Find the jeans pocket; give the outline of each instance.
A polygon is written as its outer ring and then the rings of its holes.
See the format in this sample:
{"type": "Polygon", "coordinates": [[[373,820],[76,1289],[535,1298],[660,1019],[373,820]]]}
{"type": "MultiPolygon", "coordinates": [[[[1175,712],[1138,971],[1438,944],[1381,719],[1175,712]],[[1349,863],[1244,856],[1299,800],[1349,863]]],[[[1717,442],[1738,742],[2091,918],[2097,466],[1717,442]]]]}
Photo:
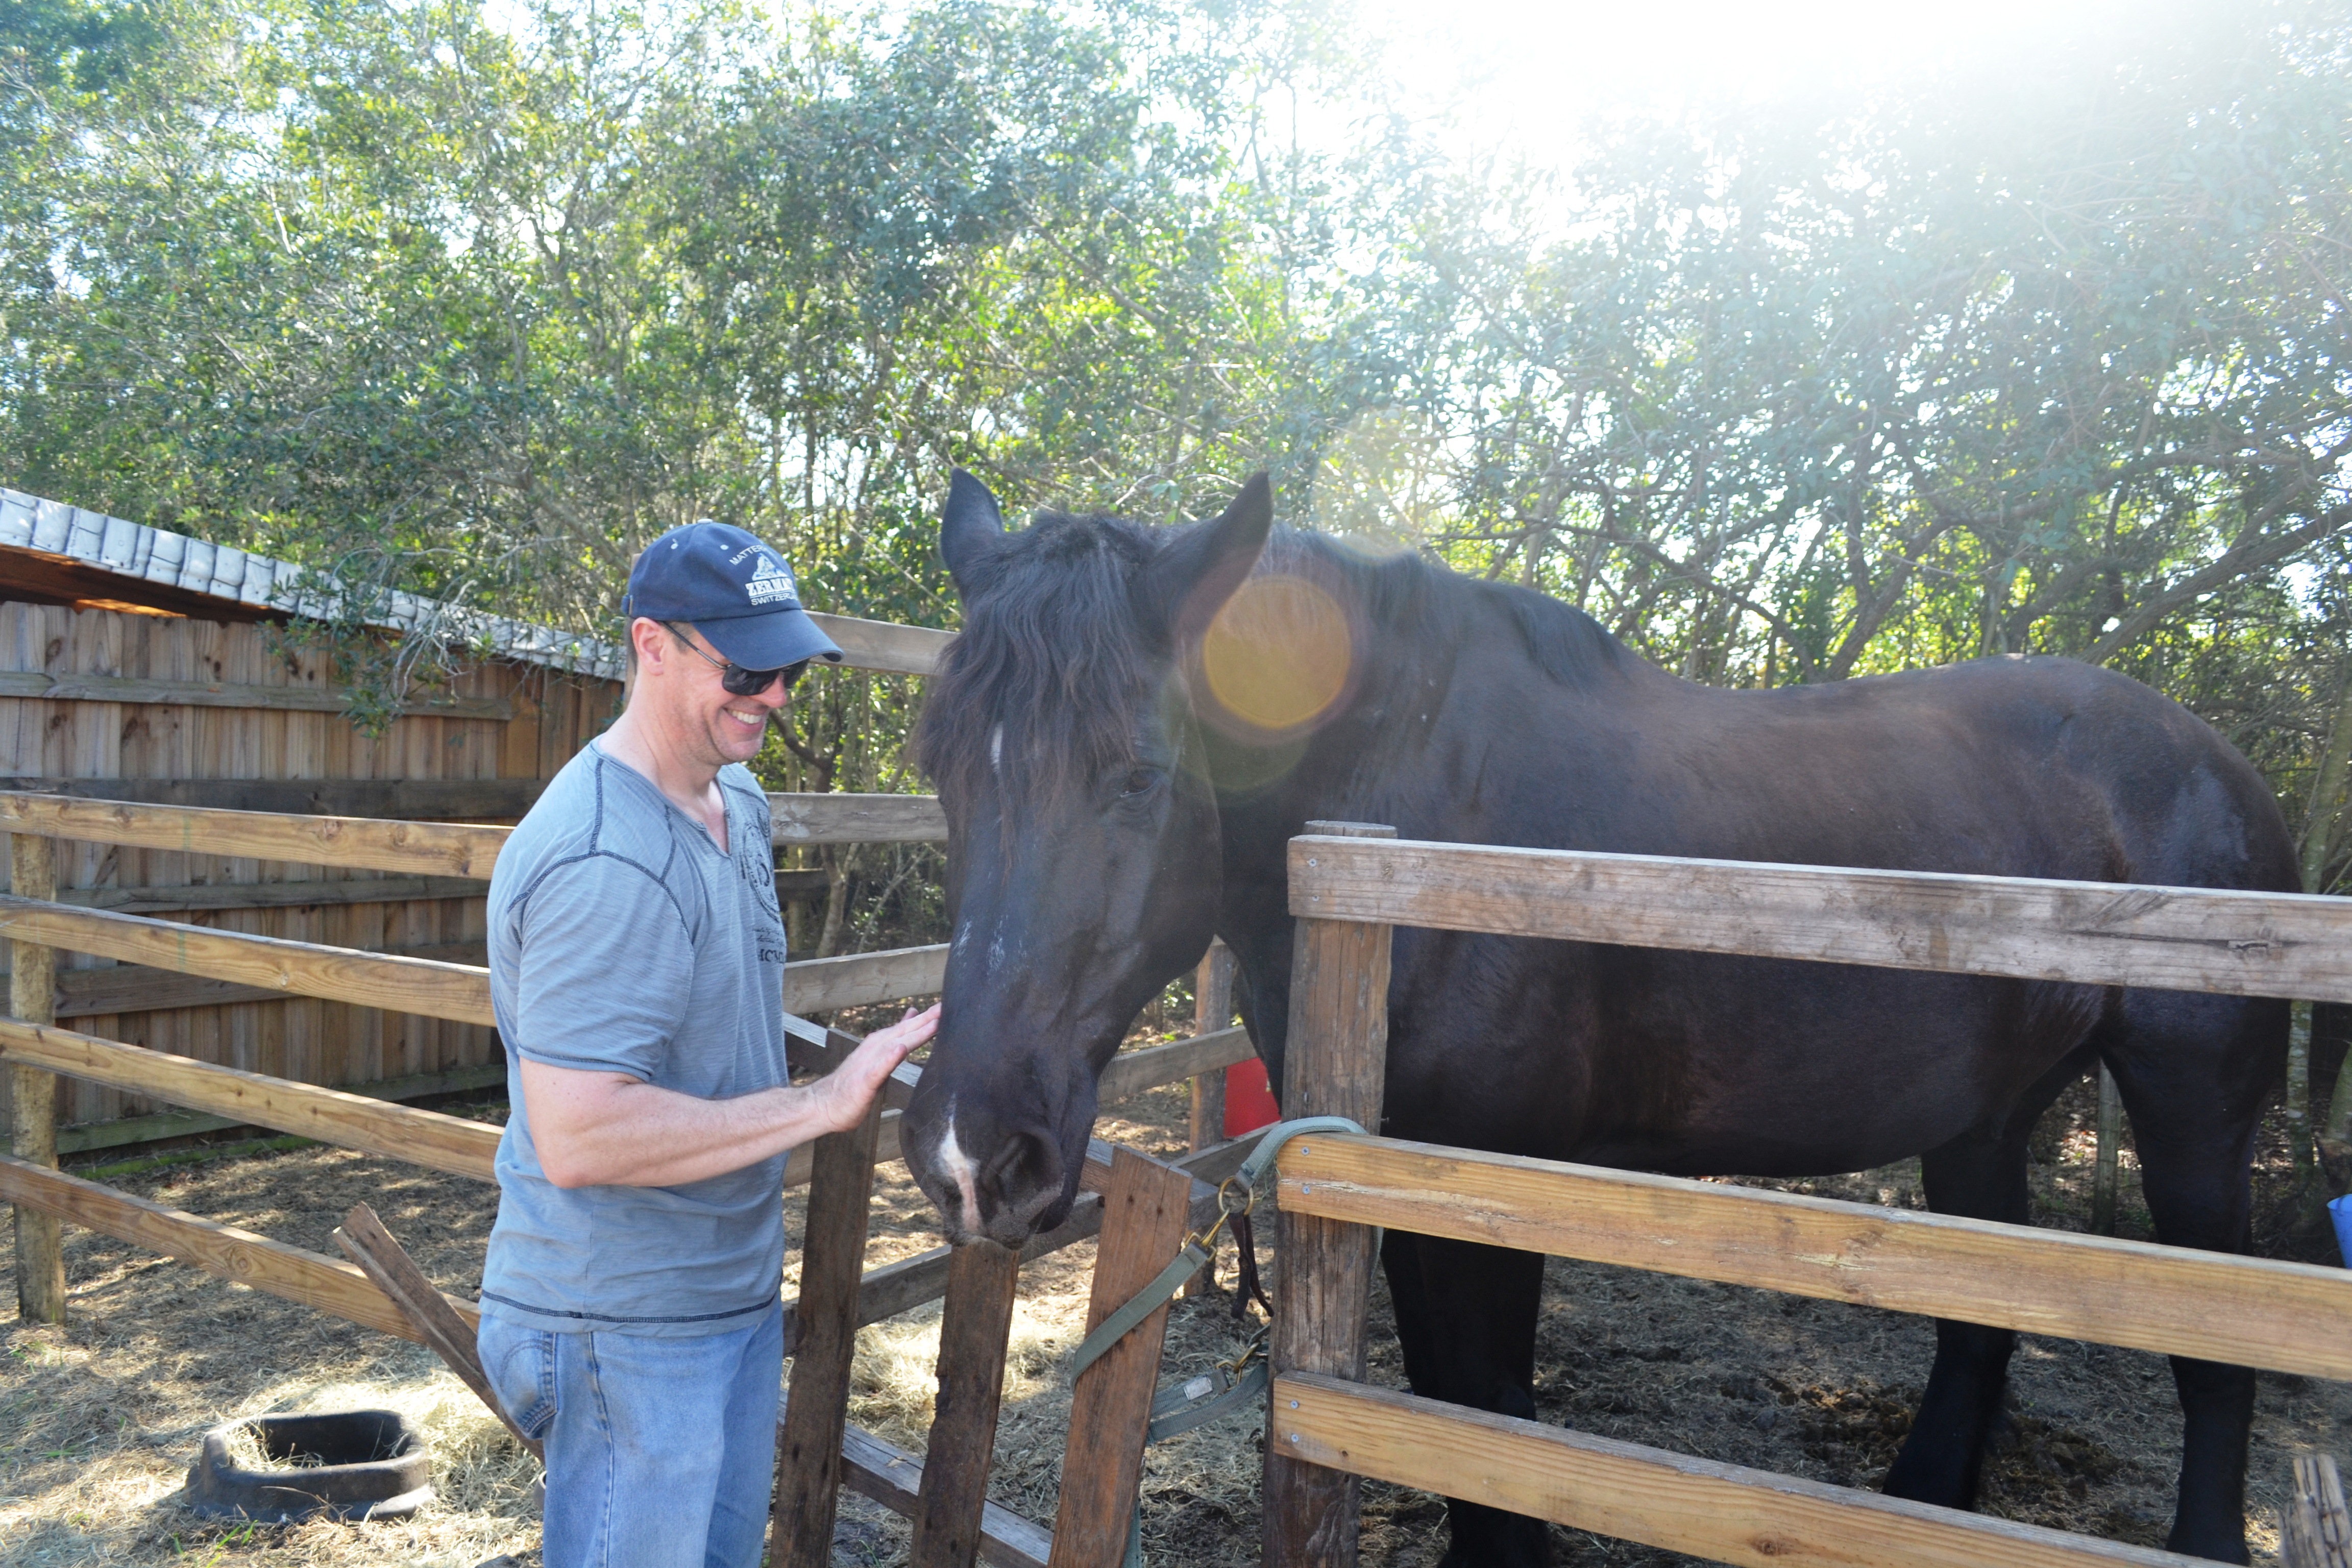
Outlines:
{"type": "Polygon", "coordinates": [[[552,1332],[522,1327],[486,1313],[478,1331],[477,1350],[490,1387],[506,1413],[525,1434],[535,1439],[542,1437],[557,1414],[555,1350],[552,1332]]]}

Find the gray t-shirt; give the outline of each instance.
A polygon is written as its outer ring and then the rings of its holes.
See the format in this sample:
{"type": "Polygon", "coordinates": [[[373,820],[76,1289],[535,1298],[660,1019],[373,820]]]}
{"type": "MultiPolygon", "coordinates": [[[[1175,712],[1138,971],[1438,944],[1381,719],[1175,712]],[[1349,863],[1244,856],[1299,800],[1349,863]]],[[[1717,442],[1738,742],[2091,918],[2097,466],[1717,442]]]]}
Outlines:
{"type": "Polygon", "coordinates": [[[488,891],[489,963],[493,1007],[508,1057],[511,1111],[495,1162],[501,1200],[487,1253],[482,1310],[534,1328],[685,1337],[728,1331],[778,1300],[784,1245],[782,1156],[679,1187],[554,1186],[543,1173],[526,1114],[519,1058],[563,1068],[614,1071],[700,1099],[728,1099],[789,1081],[781,997],[785,940],[774,887],[766,797],[745,768],[728,765],[718,775],[727,811],[729,853],[642,775],[590,744],[559,773],[500,852],[488,891]]]}

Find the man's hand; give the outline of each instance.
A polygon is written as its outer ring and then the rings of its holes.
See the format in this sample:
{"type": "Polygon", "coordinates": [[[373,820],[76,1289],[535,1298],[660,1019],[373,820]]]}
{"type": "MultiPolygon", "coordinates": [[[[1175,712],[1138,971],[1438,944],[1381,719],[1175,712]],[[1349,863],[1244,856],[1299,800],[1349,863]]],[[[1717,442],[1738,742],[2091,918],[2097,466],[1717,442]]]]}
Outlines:
{"type": "Polygon", "coordinates": [[[818,1115],[826,1131],[845,1131],[861,1124],[887,1078],[913,1050],[935,1037],[941,1006],[936,1003],[919,1014],[909,1008],[898,1022],[867,1035],[857,1047],[831,1073],[806,1087],[806,1092],[821,1097],[818,1115]]]}
{"type": "Polygon", "coordinates": [[[726,1100],[705,1100],[654,1086],[620,1073],[562,1068],[524,1058],[520,1063],[524,1107],[542,1171],[558,1188],[600,1185],[672,1186],[704,1180],[757,1163],[824,1134],[858,1126],[888,1074],[916,1047],[935,1036],[940,1010],[937,1005],[868,1036],[835,1071],[806,1087],[782,1086],[726,1100]]]}

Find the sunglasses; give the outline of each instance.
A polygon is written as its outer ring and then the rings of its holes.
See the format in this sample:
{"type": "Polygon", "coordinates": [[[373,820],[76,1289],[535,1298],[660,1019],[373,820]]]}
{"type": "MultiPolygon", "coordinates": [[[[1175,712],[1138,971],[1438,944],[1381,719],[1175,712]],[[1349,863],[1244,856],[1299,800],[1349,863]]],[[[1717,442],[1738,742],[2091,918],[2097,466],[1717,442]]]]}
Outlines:
{"type": "Polygon", "coordinates": [[[787,693],[809,665],[809,659],[803,659],[785,667],[763,669],[750,669],[722,659],[714,658],[696,646],[675,623],[661,623],[690,651],[719,671],[722,689],[731,695],[752,696],[762,694],[781,675],[787,693]]]}

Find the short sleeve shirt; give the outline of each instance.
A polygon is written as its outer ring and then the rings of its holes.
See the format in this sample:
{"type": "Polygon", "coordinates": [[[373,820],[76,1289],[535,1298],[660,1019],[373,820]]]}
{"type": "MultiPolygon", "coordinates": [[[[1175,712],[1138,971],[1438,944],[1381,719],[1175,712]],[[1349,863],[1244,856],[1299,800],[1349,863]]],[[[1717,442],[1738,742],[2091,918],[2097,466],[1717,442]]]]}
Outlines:
{"type": "Polygon", "coordinates": [[[704,1181],[671,1187],[557,1187],[546,1178],[534,1144],[520,1081],[520,1061],[623,1074],[698,1099],[729,1099],[788,1082],[781,994],[786,943],[774,888],[767,799],[747,769],[729,765],[718,776],[727,812],[728,850],[641,774],[591,744],[561,771],[499,853],[488,894],[491,1001],[508,1057],[510,1111],[496,1161],[501,1204],[488,1248],[482,1310],[534,1328],[686,1337],[735,1329],[778,1299],[784,1247],[782,1154],[704,1181]]]}

